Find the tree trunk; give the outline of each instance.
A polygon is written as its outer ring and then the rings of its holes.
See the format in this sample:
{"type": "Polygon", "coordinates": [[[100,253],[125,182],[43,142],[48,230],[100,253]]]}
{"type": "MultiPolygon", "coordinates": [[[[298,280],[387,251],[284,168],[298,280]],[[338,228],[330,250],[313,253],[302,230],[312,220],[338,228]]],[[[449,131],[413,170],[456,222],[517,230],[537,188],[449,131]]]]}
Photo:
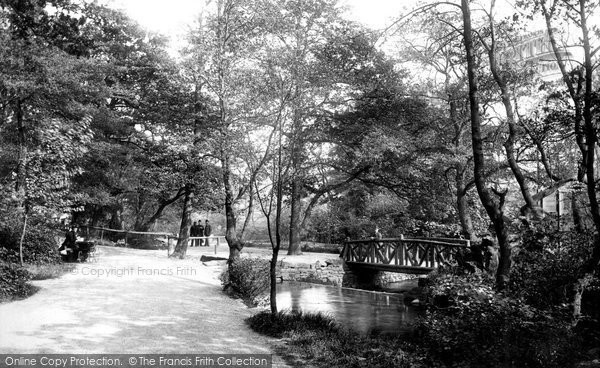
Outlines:
{"type": "Polygon", "coordinates": [[[19,253],[20,265],[22,266],[24,265],[23,254],[23,246],[25,235],[26,234],[28,217],[27,211],[25,211],[24,216],[23,226],[19,244],[19,253]]]}
{"type": "Polygon", "coordinates": [[[19,150],[16,177],[15,189],[20,201],[22,201],[21,206],[25,206],[26,183],[27,169],[27,161],[28,151],[26,139],[26,133],[24,123],[24,113],[22,105],[20,101],[17,101],[15,109],[15,114],[18,130],[18,138],[19,150]]]}
{"type": "Polygon", "coordinates": [[[186,255],[190,233],[192,221],[191,222],[193,208],[192,204],[194,195],[193,188],[190,184],[186,184],[185,189],[183,208],[179,234],[178,240],[173,253],[169,256],[172,258],[178,258],[183,259],[186,255]]]}
{"type": "Polygon", "coordinates": [[[468,203],[468,198],[466,194],[466,188],[464,184],[464,169],[461,167],[457,167],[456,177],[455,179],[457,207],[459,219],[464,237],[470,240],[474,240],[476,236],[473,227],[472,219],[468,211],[469,208],[468,203]]]}
{"type": "Polygon", "coordinates": [[[481,201],[493,225],[500,249],[498,269],[496,275],[496,284],[499,289],[504,289],[509,279],[511,263],[511,251],[508,241],[508,235],[503,216],[503,207],[505,194],[498,193],[499,197],[499,203],[495,202],[489,190],[485,185],[485,162],[483,150],[483,142],[481,130],[481,119],[479,105],[478,86],[475,57],[473,53],[473,45],[471,19],[469,0],[461,0],[461,7],[463,16],[464,30],[464,41],[467,63],[467,70],[469,85],[469,94],[471,129],[473,155],[474,163],[474,178],[476,187],[481,201]]]}
{"type": "MultiPolygon", "coordinates": [[[[301,217],[301,186],[302,184],[299,178],[295,175],[292,182],[291,195],[290,202],[291,200],[290,218],[289,241],[288,255],[297,255],[302,254],[300,245],[301,217]]],[[[298,172],[294,170],[294,173],[298,172]]]]}
{"type": "Polygon", "coordinates": [[[580,168],[578,172],[578,179],[586,184],[590,210],[596,233],[594,238],[592,254],[584,263],[577,275],[578,280],[573,284],[574,297],[573,304],[573,316],[576,323],[581,315],[581,297],[584,291],[600,262],[600,237],[596,234],[600,233],[600,209],[596,192],[595,173],[595,148],[597,144],[597,137],[592,114],[593,94],[593,66],[592,53],[587,22],[589,16],[586,12],[586,0],[578,0],[579,7],[574,6],[570,9],[576,12],[579,19],[579,25],[581,32],[584,54],[583,69],[576,80],[577,85],[574,84],[563,60],[555,38],[551,21],[555,8],[548,9],[545,2],[540,2],[540,7],[545,19],[550,42],[558,65],[574,105],[575,111],[575,136],[582,158],[580,168]]]}
{"type": "Polygon", "coordinates": [[[277,301],[277,280],[276,269],[279,250],[279,243],[277,246],[273,247],[272,252],[272,257],[270,261],[270,309],[272,314],[276,314],[278,312],[277,301]]]}
{"type": "MultiPolygon", "coordinates": [[[[597,267],[600,262],[600,219],[600,205],[597,197],[595,175],[595,151],[598,141],[594,119],[592,111],[593,107],[593,67],[592,52],[587,24],[587,19],[584,0],[579,0],[579,6],[580,24],[582,32],[584,49],[585,86],[583,100],[583,116],[585,137],[587,150],[586,171],[586,184],[588,195],[590,210],[595,227],[595,233],[592,253],[589,259],[585,263],[578,276],[578,280],[575,286],[576,291],[581,289],[580,293],[582,294],[592,278],[597,267]]],[[[581,305],[574,304],[574,317],[576,321],[581,315],[581,305]]]]}
{"type": "MultiPolygon", "coordinates": [[[[529,190],[524,176],[517,162],[515,151],[515,141],[517,137],[516,120],[509,90],[506,81],[500,74],[498,70],[495,52],[495,40],[492,33],[492,44],[488,52],[490,67],[493,77],[501,92],[501,100],[505,110],[508,127],[508,137],[504,144],[507,160],[513,174],[519,186],[523,198],[525,202],[526,208],[524,215],[528,216],[531,215],[536,218],[539,218],[539,209],[536,205],[529,190]]],[[[490,27],[493,27],[493,21],[490,14],[490,27]]]]}
{"type": "Polygon", "coordinates": [[[150,230],[158,219],[162,216],[164,210],[170,205],[174,203],[185,194],[185,188],[181,188],[175,196],[169,199],[160,201],[159,205],[155,212],[148,220],[144,222],[139,225],[134,229],[137,231],[145,232],[150,230]]]}
{"type": "Polygon", "coordinates": [[[234,205],[235,198],[231,181],[232,172],[229,163],[229,158],[224,156],[222,160],[223,168],[223,179],[225,194],[225,204],[226,230],[225,237],[229,247],[229,264],[239,257],[244,245],[243,241],[238,236],[236,226],[237,226],[237,222],[234,205]]]}

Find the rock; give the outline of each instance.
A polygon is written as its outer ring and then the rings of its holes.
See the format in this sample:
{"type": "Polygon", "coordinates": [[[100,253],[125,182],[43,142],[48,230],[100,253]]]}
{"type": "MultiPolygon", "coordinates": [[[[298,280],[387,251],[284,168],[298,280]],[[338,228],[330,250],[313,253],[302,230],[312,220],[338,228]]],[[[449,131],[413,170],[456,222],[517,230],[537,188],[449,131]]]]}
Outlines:
{"type": "Polygon", "coordinates": [[[327,267],[328,266],[340,266],[343,264],[343,260],[340,258],[336,258],[334,259],[327,259],[324,261],[327,267]]]}
{"type": "Polygon", "coordinates": [[[227,258],[210,256],[202,255],[200,259],[201,262],[218,261],[225,261],[229,260],[227,258]]]}

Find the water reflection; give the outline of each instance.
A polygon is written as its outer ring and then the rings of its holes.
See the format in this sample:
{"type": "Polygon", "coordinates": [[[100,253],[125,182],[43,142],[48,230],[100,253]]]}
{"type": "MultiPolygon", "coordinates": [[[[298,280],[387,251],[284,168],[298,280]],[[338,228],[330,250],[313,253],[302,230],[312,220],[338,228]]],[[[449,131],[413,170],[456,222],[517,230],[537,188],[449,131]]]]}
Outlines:
{"type": "Polygon", "coordinates": [[[417,317],[417,311],[413,308],[404,305],[402,294],[381,293],[304,283],[289,283],[278,284],[277,303],[280,310],[286,309],[295,311],[310,312],[320,312],[331,316],[341,323],[360,333],[379,332],[385,334],[401,334],[409,331],[409,325],[417,317]]]}

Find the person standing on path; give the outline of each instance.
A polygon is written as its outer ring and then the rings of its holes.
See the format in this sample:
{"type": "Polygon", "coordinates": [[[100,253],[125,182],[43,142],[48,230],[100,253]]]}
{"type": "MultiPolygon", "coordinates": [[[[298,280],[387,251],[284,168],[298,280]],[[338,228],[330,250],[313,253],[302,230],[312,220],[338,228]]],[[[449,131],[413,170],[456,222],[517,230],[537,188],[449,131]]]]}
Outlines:
{"type": "Polygon", "coordinates": [[[204,232],[204,236],[207,237],[205,241],[205,245],[208,246],[209,246],[209,241],[208,236],[209,238],[212,232],[212,228],[210,224],[208,219],[205,220],[204,232]]]}
{"type": "MultiPolygon", "coordinates": [[[[203,237],[205,229],[201,222],[202,221],[200,221],[197,226],[197,236],[199,237],[203,237]]],[[[197,239],[197,246],[204,246],[205,239],[197,239]]]]}
{"type": "MultiPolygon", "coordinates": [[[[198,233],[198,226],[196,221],[194,221],[193,224],[190,229],[190,237],[194,238],[192,237],[202,236],[202,235],[198,233]]],[[[192,239],[190,246],[191,247],[198,246],[198,239],[192,239]]]]}

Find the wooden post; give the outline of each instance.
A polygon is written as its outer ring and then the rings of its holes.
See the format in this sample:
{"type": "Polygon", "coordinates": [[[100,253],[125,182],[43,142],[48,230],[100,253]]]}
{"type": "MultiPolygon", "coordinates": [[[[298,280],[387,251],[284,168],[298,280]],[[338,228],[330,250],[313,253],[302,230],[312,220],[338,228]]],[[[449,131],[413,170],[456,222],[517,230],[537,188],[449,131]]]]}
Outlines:
{"type": "Polygon", "coordinates": [[[214,251],[215,256],[217,253],[217,248],[219,244],[219,239],[217,236],[216,239],[214,251]]]}
{"type": "Polygon", "coordinates": [[[124,244],[125,247],[127,247],[127,231],[125,231],[124,244]]]}
{"type": "Polygon", "coordinates": [[[101,244],[103,244],[103,236],[104,230],[102,227],[101,232],[101,244]]]}

